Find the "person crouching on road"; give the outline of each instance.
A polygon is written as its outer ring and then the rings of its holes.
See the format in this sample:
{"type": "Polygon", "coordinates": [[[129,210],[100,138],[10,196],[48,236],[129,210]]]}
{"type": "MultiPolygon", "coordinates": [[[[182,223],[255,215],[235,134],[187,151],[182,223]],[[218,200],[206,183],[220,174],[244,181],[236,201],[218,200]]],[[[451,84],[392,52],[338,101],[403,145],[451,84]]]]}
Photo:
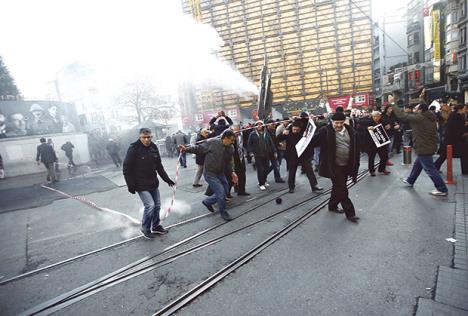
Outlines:
{"type": "Polygon", "coordinates": [[[152,131],[148,128],[141,128],[139,134],[139,140],[131,144],[128,149],[123,165],[123,173],[129,192],[133,194],[137,192],[144,205],[144,209],[142,221],[141,231],[144,237],[148,239],[154,238],[154,234],[166,234],[167,230],[160,225],[160,208],[161,204],[160,199],[158,175],[171,187],[176,184],[169,177],[163,167],[160,154],[157,146],[152,141],[152,131]]]}
{"type": "Polygon", "coordinates": [[[295,121],[292,125],[291,133],[288,129],[284,129],[283,133],[277,136],[277,139],[279,142],[286,141],[286,155],[289,166],[289,175],[288,177],[289,193],[293,193],[295,188],[295,180],[297,168],[300,163],[305,172],[309,181],[312,191],[314,192],[323,190],[323,188],[319,187],[318,183],[311,165],[310,156],[312,155],[306,151],[299,158],[297,154],[296,145],[302,137],[302,125],[299,121],[295,121]]]}
{"type": "Polygon", "coordinates": [[[345,213],[347,219],[353,222],[358,222],[359,218],[355,214],[355,209],[353,204],[348,195],[347,180],[350,176],[355,184],[357,181],[357,177],[360,161],[360,155],[358,139],[353,128],[345,123],[346,118],[343,112],[336,112],[332,117],[332,123],[325,126],[320,129],[318,134],[312,139],[309,146],[314,147],[320,146],[321,157],[319,168],[319,175],[323,177],[330,178],[332,182],[332,191],[328,206],[330,212],[345,213]],[[337,208],[340,203],[343,209],[337,208]]]}
{"type": "Polygon", "coordinates": [[[205,155],[204,168],[204,177],[210,188],[213,190],[214,193],[201,202],[210,212],[214,212],[213,204],[217,203],[222,218],[228,222],[232,219],[226,210],[226,198],[229,187],[225,174],[225,168],[230,175],[233,183],[237,185],[238,179],[237,175],[233,170],[233,145],[236,140],[236,136],[232,130],[226,130],[221,134],[221,138],[212,138],[199,145],[188,147],[183,145],[179,146],[179,151],[205,155]]]}

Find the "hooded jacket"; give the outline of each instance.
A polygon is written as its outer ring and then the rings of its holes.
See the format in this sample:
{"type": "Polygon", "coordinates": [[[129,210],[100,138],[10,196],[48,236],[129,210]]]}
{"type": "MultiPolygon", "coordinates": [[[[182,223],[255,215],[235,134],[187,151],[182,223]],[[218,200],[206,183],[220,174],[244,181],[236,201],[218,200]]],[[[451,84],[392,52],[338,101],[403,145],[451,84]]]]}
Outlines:
{"type": "Polygon", "coordinates": [[[397,107],[392,105],[395,114],[401,121],[406,122],[410,124],[412,130],[414,149],[417,155],[433,155],[437,150],[438,144],[438,140],[436,120],[436,115],[430,111],[426,111],[421,113],[406,113],[397,107]]]}

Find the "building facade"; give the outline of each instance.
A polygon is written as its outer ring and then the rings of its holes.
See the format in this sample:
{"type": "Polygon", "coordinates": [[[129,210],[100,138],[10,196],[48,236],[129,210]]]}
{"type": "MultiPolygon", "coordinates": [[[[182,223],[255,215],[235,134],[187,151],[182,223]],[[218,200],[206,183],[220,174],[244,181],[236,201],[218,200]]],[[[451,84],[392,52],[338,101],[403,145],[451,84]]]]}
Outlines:
{"type": "Polygon", "coordinates": [[[461,93],[463,98],[463,102],[468,103],[468,76],[467,53],[467,38],[468,16],[467,12],[468,6],[468,0],[459,0],[458,3],[458,8],[457,12],[459,13],[458,18],[458,22],[457,26],[459,31],[458,42],[457,56],[458,68],[459,92],[461,93]]]}
{"type": "MultiPolygon", "coordinates": [[[[296,109],[317,105],[319,101],[333,96],[354,95],[359,92],[372,92],[372,32],[370,0],[296,0],[292,1],[270,0],[183,0],[183,9],[201,22],[212,25],[223,39],[224,45],[219,53],[219,57],[232,62],[242,74],[257,84],[265,60],[271,72],[274,108],[283,108],[296,109]]],[[[198,110],[221,107],[229,109],[237,107],[247,112],[256,107],[256,100],[244,99],[228,91],[212,90],[195,92],[198,110]]]]}

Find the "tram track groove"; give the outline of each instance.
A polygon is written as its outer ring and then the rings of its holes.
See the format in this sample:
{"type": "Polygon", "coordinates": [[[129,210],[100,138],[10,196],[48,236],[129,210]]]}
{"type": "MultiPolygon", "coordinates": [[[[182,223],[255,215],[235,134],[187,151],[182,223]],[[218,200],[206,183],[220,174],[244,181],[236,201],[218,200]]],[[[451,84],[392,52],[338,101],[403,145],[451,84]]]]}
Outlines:
{"type": "MultiPolygon", "coordinates": [[[[187,243],[192,240],[226,223],[219,224],[202,231],[168,247],[161,252],[151,256],[143,258],[111,273],[40,304],[25,311],[20,315],[26,315],[49,314],[62,309],[72,304],[107,288],[157,268],[168,264],[182,257],[212,245],[236,233],[270,219],[292,209],[323,197],[332,191],[330,188],[320,194],[311,197],[288,207],[282,210],[230,232],[209,240],[168,257],[155,262],[144,264],[150,260],[162,255],[177,247],[187,243]]],[[[275,197],[251,209],[234,218],[238,218],[259,207],[276,199],[278,196],[275,197]]],[[[329,198],[319,204],[320,208],[314,207],[315,213],[305,218],[302,222],[320,210],[327,203],[329,198]]],[[[358,182],[362,180],[369,171],[365,170],[359,173],[358,182]]],[[[275,234],[275,236],[289,227],[299,219],[297,219],[275,234]]],[[[299,224],[297,224],[272,242],[272,243],[291,230],[299,224]]],[[[300,219],[311,213],[309,210],[305,215],[301,216],[300,219]]],[[[354,185],[350,180],[348,186],[351,187],[354,185]]],[[[286,194],[282,193],[280,196],[286,194]]]]}

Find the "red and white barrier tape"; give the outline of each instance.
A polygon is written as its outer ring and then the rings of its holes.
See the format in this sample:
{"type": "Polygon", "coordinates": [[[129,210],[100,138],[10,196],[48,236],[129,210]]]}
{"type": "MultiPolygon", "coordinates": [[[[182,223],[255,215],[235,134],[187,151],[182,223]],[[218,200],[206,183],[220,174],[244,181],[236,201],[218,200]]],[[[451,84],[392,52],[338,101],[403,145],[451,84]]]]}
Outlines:
{"type": "Polygon", "coordinates": [[[174,186],[172,188],[173,190],[171,202],[164,216],[165,217],[160,220],[165,220],[169,215],[172,210],[175,201],[176,195],[177,186],[180,170],[180,165],[181,167],[180,160],[181,159],[183,152],[182,154],[182,150],[179,154],[177,161],[176,168],[175,179],[174,183],[175,182],[174,186]]]}
{"type": "Polygon", "coordinates": [[[124,217],[125,218],[131,222],[135,224],[140,224],[142,223],[138,220],[128,215],[108,208],[104,208],[99,206],[95,203],[84,198],[85,197],[77,196],[73,196],[67,193],[47,186],[43,184],[42,183],[41,187],[60,194],[69,198],[79,201],[100,211],[106,212],[124,217]]]}

